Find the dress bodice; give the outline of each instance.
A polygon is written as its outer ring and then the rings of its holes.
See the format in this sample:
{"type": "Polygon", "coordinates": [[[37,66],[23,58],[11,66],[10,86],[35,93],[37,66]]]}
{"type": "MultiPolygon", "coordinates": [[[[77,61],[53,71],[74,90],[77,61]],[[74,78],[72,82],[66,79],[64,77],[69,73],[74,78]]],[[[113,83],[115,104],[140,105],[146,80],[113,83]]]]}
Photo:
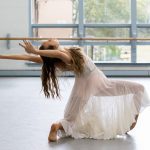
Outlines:
{"type": "Polygon", "coordinates": [[[85,58],[85,62],[84,67],[83,76],[87,76],[97,68],[95,64],[92,62],[91,58],[89,58],[89,57],[85,55],[84,58],[85,58]]]}

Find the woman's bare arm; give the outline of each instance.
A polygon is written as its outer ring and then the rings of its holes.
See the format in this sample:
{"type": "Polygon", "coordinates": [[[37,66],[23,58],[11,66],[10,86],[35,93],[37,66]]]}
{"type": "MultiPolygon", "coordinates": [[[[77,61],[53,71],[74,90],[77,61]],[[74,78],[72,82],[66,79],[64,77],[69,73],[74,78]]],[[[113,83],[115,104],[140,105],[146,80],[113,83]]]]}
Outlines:
{"type": "Polygon", "coordinates": [[[27,41],[22,41],[25,43],[23,44],[19,43],[19,45],[23,47],[27,53],[31,53],[42,56],[54,58],[58,58],[60,59],[67,64],[69,64],[73,61],[71,61],[72,59],[70,55],[68,55],[70,54],[64,51],[66,50],[56,50],[58,49],[54,50],[39,50],[34,47],[31,43],[27,41]]]}
{"type": "Polygon", "coordinates": [[[36,56],[25,54],[19,54],[21,55],[18,54],[14,55],[16,54],[12,55],[0,55],[0,59],[5,59],[18,60],[26,60],[38,63],[42,63],[43,62],[41,58],[39,57],[41,56],[36,56]]]}
{"type": "Polygon", "coordinates": [[[71,64],[72,61],[70,60],[72,60],[70,55],[68,53],[64,52],[61,50],[36,50],[36,53],[35,54],[47,57],[55,58],[59,58],[60,59],[67,64],[71,64]]]}

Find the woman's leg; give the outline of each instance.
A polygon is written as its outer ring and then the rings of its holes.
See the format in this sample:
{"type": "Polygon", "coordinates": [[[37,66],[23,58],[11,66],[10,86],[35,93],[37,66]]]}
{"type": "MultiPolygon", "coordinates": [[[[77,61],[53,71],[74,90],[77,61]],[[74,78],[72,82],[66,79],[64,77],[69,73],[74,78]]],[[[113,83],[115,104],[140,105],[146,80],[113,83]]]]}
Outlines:
{"type": "Polygon", "coordinates": [[[62,123],[53,123],[51,127],[50,134],[49,132],[48,140],[52,142],[53,140],[53,142],[57,141],[57,131],[60,130],[64,130],[62,125],[60,124],[62,123]]]}
{"type": "Polygon", "coordinates": [[[137,112],[137,115],[135,117],[135,123],[134,121],[130,127],[130,130],[132,130],[136,125],[139,114],[138,114],[140,110],[142,97],[143,93],[144,93],[144,89],[143,85],[142,85],[138,83],[126,81],[112,80],[113,82],[112,86],[108,87],[109,88],[103,89],[106,91],[100,92],[104,95],[103,96],[107,95],[105,96],[117,96],[131,94],[129,93],[133,94],[133,101],[134,101],[137,112]]]}
{"type": "Polygon", "coordinates": [[[135,123],[134,121],[130,127],[130,130],[126,132],[126,134],[130,131],[136,126],[137,120],[139,115],[136,115],[135,118],[135,123]]]}
{"type": "Polygon", "coordinates": [[[135,122],[130,126],[130,130],[132,130],[135,126],[137,122],[138,116],[140,115],[136,115],[135,118],[135,122]]]}

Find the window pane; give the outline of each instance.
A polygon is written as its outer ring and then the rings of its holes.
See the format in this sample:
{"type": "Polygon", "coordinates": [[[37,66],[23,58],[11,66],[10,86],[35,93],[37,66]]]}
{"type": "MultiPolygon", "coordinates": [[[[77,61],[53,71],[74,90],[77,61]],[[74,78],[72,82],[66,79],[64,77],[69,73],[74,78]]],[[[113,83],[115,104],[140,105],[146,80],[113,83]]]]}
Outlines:
{"type": "Polygon", "coordinates": [[[131,6],[130,4],[131,0],[84,0],[84,7],[85,23],[130,23],[130,12],[131,6]]]}
{"type": "Polygon", "coordinates": [[[146,38],[150,38],[150,28],[139,28],[137,29],[138,37],[146,38]]]}
{"type": "Polygon", "coordinates": [[[49,37],[54,38],[66,38],[77,37],[77,29],[71,28],[38,28],[37,30],[37,28],[33,30],[34,37],[40,37],[51,38],[49,37]]]}
{"type": "Polygon", "coordinates": [[[86,36],[89,37],[87,36],[94,37],[129,37],[129,29],[123,28],[98,28],[100,29],[92,28],[86,28],[86,36]]]}
{"type": "Polygon", "coordinates": [[[150,1],[148,0],[137,0],[137,23],[150,23],[150,1]]]}
{"type": "Polygon", "coordinates": [[[33,17],[35,18],[32,18],[33,23],[44,24],[53,24],[51,23],[58,24],[56,23],[60,24],[71,23],[76,23],[78,18],[77,16],[78,12],[77,9],[78,11],[77,5],[78,7],[78,0],[33,0],[34,4],[33,5],[33,17]]]}
{"type": "Polygon", "coordinates": [[[112,62],[130,62],[131,58],[131,50],[130,46],[118,46],[110,45],[108,46],[89,46],[85,47],[87,53],[89,57],[91,57],[94,61],[109,62],[107,63],[112,62]]]}
{"type": "Polygon", "coordinates": [[[137,46],[137,62],[146,63],[150,63],[150,46],[145,46],[141,45],[143,46],[137,46]]]}

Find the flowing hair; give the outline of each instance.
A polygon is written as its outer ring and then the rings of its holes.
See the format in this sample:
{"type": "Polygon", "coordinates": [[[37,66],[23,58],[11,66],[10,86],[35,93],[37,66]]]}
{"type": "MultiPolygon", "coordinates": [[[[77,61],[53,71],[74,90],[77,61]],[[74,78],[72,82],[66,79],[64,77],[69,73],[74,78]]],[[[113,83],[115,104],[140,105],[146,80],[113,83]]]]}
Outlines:
{"type": "Polygon", "coordinates": [[[80,47],[69,47],[71,48],[67,49],[70,53],[72,58],[72,64],[74,73],[79,76],[82,74],[84,67],[84,61],[85,63],[84,57],[82,51],[80,47]]]}
{"type": "MultiPolygon", "coordinates": [[[[58,82],[58,80],[56,76],[56,69],[55,64],[58,63],[62,62],[61,60],[57,58],[53,58],[42,56],[41,57],[43,61],[42,72],[41,78],[42,82],[42,86],[45,96],[45,97],[49,98],[51,96],[52,98],[56,97],[60,97],[60,92],[58,82]]],[[[38,49],[42,50],[47,49],[55,49],[55,47],[54,46],[50,46],[47,48],[46,49],[43,45],[38,49]]]]}
{"type": "MultiPolygon", "coordinates": [[[[58,81],[56,74],[56,64],[60,64],[61,63],[63,67],[66,67],[63,61],[57,58],[53,58],[42,56],[41,57],[43,61],[42,72],[41,78],[42,82],[42,88],[44,92],[45,96],[45,97],[49,98],[50,97],[54,98],[56,97],[60,98],[60,91],[58,81]]],[[[83,54],[81,52],[81,48],[76,47],[72,47],[68,49],[65,49],[70,52],[72,59],[72,66],[73,70],[76,75],[80,75],[83,71],[84,65],[83,66],[84,62],[83,54]]],[[[50,46],[47,48],[45,48],[42,44],[41,47],[38,49],[42,50],[49,49],[49,50],[56,49],[54,46],[50,46]]],[[[64,69],[65,71],[65,68],[64,69]]]]}

